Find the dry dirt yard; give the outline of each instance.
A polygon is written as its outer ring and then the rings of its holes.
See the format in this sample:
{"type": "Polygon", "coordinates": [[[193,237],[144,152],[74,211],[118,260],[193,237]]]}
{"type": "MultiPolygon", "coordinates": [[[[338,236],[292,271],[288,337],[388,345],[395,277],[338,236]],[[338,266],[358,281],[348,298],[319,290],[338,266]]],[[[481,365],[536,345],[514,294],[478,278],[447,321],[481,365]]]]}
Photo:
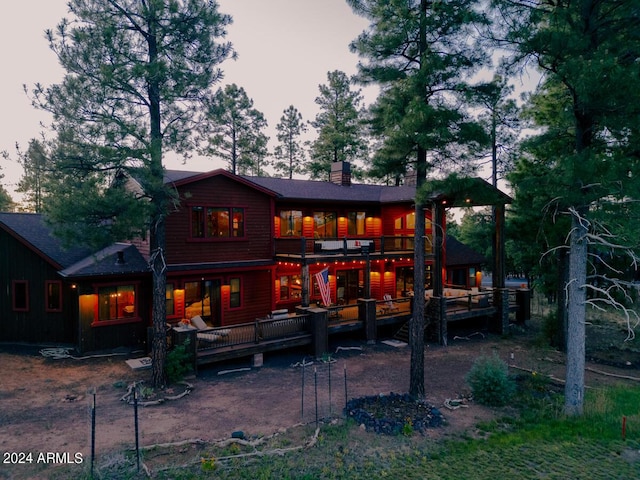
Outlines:
{"type": "MultiPolygon", "coordinates": [[[[0,479],[47,478],[63,463],[66,469],[76,461],[79,474],[86,471],[91,457],[91,413],[95,390],[96,414],[95,443],[96,462],[115,452],[131,449],[135,446],[133,407],[121,400],[131,382],[148,380],[149,371],[131,369],[120,355],[80,359],[47,359],[34,349],[0,346],[0,453],[0,479]]],[[[267,355],[261,368],[251,368],[251,358],[239,363],[215,365],[201,368],[197,375],[186,379],[195,387],[188,396],[159,405],[139,408],[140,446],[194,439],[213,442],[228,438],[237,430],[249,435],[270,435],[301,423],[301,363],[305,352],[287,352],[267,355]]],[[[429,437],[454,436],[462,433],[473,434],[476,423],[496,417],[500,412],[470,402],[467,408],[449,410],[443,407],[444,400],[457,398],[470,393],[464,378],[478,356],[497,354],[512,366],[512,372],[534,371],[560,379],[564,378],[564,354],[553,349],[536,347],[537,329],[527,326],[506,338],[467,331],[454,336],[447,347],[428,344],[425,350],[425,381],[427,401],[441,410],[447,421],[446,426],[428,432],[429,437]]],[[[407,392],[409,382],[410,349],[378,343],[373,345],[352,341],[343,343],[332,356],[337,385],[335,396],[344,395],[343,378],[346,370],[348,397],[407,392]]],[[[587,384],[593,387],[621,382],[637,384],[631,377],[640,377],[640,358],[635,350],[626,348],[620,358],[613,353],[625,336],[621,329],[612,329],[613,339],[603,343],[601,331],[590,334],[601,342],[587,371],[587,384]]],[[[166,394],[180,393],[177,387],[166,394]]],[[[307,384],[311,382],[312,375],[307,375],[307,384]]]]}

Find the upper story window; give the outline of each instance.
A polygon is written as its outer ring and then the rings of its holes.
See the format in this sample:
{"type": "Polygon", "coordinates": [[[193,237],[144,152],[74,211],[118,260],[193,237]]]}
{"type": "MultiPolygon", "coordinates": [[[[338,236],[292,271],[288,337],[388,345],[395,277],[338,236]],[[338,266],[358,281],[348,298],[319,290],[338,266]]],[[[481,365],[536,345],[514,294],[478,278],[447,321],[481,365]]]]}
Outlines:
{"type": "Polygon", "coordinates": [[[302,236],[302,211],[298,210],[282,210],[280,213],[280,236],[302,236]]]}
{"type": "Polygon", "coordinates": [[[415,212],[412,212],[395,219],[395,230],[415,230],[415,212]]]}
{"type": "Polygon", "coordinates": [[[13,288],[12,289],[13,296],[12,297],[12,303],[13,311],[29,311],[29,294],[28,281],[24,280],[14,280],[12,283],[13,288]]]}
{"type": "Polygon", "coordinates": [[[107,286],[98,287],[98,321],[104,321],[122,319],[134,317],[136,312],[136,302],[135,304],[136,290],[135,285],[111,285],[107,286]]]}
{"type": "Polygon", "coordinates": [[[239,238],[245,236],[244,227],[244,209],[236,207],[211,207],[195,206],[191,208],[191,232],[193,238],[239,238]]]}
{"type": "Polygon", "coordinates": [[[365,235],[366,212],[347,212],[347,227],[348,235],[354,236],[359,235],[365,235]]]}
{"type": "Polygon", "coordinates": [[[314,212],[314,236],[317,238],[333,238],[337,237],[337,216],[335,212],[314,212]]]}

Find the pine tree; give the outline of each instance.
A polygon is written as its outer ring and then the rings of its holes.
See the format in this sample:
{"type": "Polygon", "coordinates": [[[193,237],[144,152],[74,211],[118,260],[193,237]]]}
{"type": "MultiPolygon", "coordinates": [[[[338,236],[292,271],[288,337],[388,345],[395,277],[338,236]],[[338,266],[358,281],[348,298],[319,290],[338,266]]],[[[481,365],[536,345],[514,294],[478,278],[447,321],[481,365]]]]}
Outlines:
{"type": "Polygon", "coordinates": [[[283,111],[283,115],[276,127],[278,144],[275,149],[274,154],[277,160],[272,164],[277,173],[290,179],[296,174],[302,174],[306,172],[306,165],[305,167],[306,156],[304,148],[299,139],[302,133],[306,132],[306,128],[301,113],[292,105],[283,111]]]}
{"type": "MultiPolygon", "coordinates": [[[[372,131],[382,140],[381,148],[375,152],[373,173],[381,177],[392,175],[400,179],[408,174],[415,175],[417,190],[426,182],[427,173],[438,166],[442,170],[467,166],[463,156],[470,149],[486,141],[481,128],[469,119],[459,100],[462,92],[466,91],[465,81],[470,73],[481,66],[485,54],[474,43],[474,25],[484,19],[474,9],[478,3],[470,0],[460,0],[444,2],[393,0],[347,0],[355,12],[371,21],[371,25],[352,44],[351,48],[369,63],[359,63],[359,79],[364,82],[375,82],[382,85],[382,94],[372,109],[372,131]]],[[[425,233],[424,202],[418,197],[415,206],[414,271],[415,281],[413,319],[410,326],[411,364],[409,393],[416,397],[424,397],[424,288],[425,268],[424,237],[425,233]]]]}
{"type": "Polygon", "coordinates": [[[320,178],[329,179],[332,162],[349,162],[353,164],[366,155],[366,140],[362,121],[362,102],[363,98],[360,90],[352,90],[351,81],[345,73],[340,71],[332,71],[327,74],[328,83],[319,86],[320,95],[315,99],[315,103],[320,107],[320,111],[311,123],[319,135],[310,145],[310,160],[308,167],[311,178],[320,178]]]}
{"type": "Polygon", "coordinates": [[[166,381],[164,365],[166,356],[166,305],[165,218],[174,199],[164,180],[163,157],[168,150],[188,155],[194,148],[193,134],[202,120],[199,107],[221,75],[218,65],[232,54],[231,44],[218,42],[232,18],[219,12],[215,1],[185,0],[70,0],[69,5],[70,19],[63,19],[55,30],[46,32],[49,43],[66,73],[61,83],[47,88],[37,84],[33,103],[53,114],[52,128],[56,134],[56,144],[52,152],[53,168],[47,182],[48,195],[45,202],[45,212],[60,236],[76,241],[85,240],[103,244],[149,233],[151,253],[150,264],[153,281],[153,304],[152,379],[155,386],[163,386],[166,381]],[[125,190],[122,180],[125,175],[135,176],[142,187],[142,193],[125,190]]]}
{"type": "Polygon", "coordinates": [[[263,114],[253,107],[254,103],[248,96],[243,88],[231,83],[223,89],[218,89],[208,106],[207,114],[211,124],[209,130],[205,133],[208,137],[208,145],[205,150],[205,154],[217,156],[227,161],[229,169],[234,174],[247,175],[245,174],[261,175],[267,153],[267,146],[268,138],[262,131],[268,126],[263,114]]]}
{"type": "Polygon", "coordinates": [[[45,176],[49,161],[47,149],[43,141],[36,139],[31,139],[26,152],[18,152],[19,162],[23,168],[23,174],[18,183],[16,191],[23,194],[23,202],[28,210],[41,214],[42,209],[44,192],[43,192],[45,176]]]}
{"type": "Polygon", "coordinates": [[[628,255],[632,264],[637,261],[638,244],[633,225],[637,225],[638,209],[638,137],[640,113],[640,20],[636,0],[581,0],[573,2],[536,3],[513,1],[495,1],[508,28],[502,40],[516,50],[517,58],[534,59],[544,75],[539,95],[533,99],[541,110],[539,127],[548,129],[540,135],[558,146],[547,151],[551,161],[549,186],[553,201],[551,207],[570,219],[567,248],[569,260],[567,283],[567,368],[565,392],[565,414],[582,415],[584,399],[585,331],[586,306],[607,304],[619,310],[628,318],[635,313],[612,292],[625,292],[624,282],[599,274],[597,267],[613,256],[628,255]]]}

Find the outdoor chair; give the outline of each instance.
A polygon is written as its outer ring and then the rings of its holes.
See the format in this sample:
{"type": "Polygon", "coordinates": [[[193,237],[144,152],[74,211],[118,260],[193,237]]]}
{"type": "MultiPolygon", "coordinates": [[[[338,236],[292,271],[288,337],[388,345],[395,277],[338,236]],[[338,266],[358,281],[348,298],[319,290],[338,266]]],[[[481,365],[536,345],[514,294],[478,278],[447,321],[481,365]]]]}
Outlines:
{"type": "Polygon", "coordinates": [[[212,328],[207,325],[204,321],[201,316],[197,315],[190,319],[191,323],[198,331],[196,335],[197,340],[212,343],[217,341],[223,336],[216,333],[211,332],[212,328]]]}
{"type": "Polygon", "coordinates": [[[398,312],[401,310],[394,303],[390,294],[385,294],[383,297],[385,304],[383,308],[384,309],[384,313],[387,314],[394,312],[398,312]]]}

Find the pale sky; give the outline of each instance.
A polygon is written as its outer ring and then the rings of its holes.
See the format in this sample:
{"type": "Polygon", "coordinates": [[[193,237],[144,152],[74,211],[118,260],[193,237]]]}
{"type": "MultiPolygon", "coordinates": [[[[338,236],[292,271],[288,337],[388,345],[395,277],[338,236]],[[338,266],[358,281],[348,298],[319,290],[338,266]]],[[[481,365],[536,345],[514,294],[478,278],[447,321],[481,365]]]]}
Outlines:
{"type": "MultiPolygon", "coordinates": [[[[270,150],[276,145],[275,128],[285,108],[293,104],[302,114],[305,121],[312,120],[318,111],[314,101],[318,94],[318,85],[327,83],[327,71],[340,70],[350,75],[356,74],[357,56],[349,52],[348,44],[369,25],[365,20],[354,15],[344,0],[218,0],[220,11],[230,14],[235,21],[228,29],[227,39],[233,43],[238,56],[236,61],[229,60],[222,64],[225,76],[219,87],[232,82],[244,88],[248,96],[254,100],[254,106],[264,114],[269,124],[270,150]]],[[[15,144],[19,143],[23,151],[29,140],[38,136],[42,130],[40,123],[47,123],[48,119],[44,112],[34,109],[23,89],[24,84],[31,87],[37,82],[47,85],[59,82],[63,73],[44,36],[44,30],[54,28],[67,13],[67,0],[22,0],[10,2],[4,6],[0,24],[0,64],[5,66],[0,76],[0,151],[8,151],[12,161],[0,160],[3,185],[17,201],[13,188],[23,172],[16,161],[15,144]]],[[[200,171],[205,171],[221,167],[223,163],[210,159],[191,159],[185,166],[178,160],[166,163],[165,167],[200,171]]],[[[366,104],[375,98],[374,89],[364,90],[366,104]]]]}

